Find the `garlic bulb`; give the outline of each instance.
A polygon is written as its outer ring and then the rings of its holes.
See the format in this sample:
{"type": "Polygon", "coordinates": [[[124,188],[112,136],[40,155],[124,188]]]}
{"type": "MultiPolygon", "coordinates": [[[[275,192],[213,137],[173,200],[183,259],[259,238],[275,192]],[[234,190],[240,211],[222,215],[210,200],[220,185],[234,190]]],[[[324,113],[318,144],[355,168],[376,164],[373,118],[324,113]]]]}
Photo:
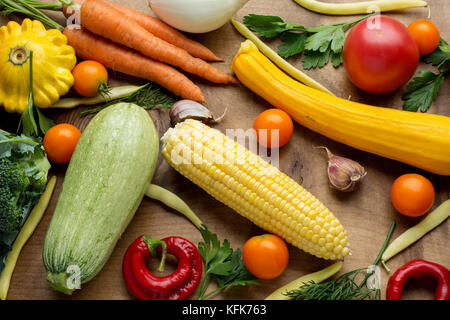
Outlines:
{"type": "Polygon", "coordinates": [[[325,149],[327,152],[329,161],[328,162],[328,176],[331,186],[336,189],[343,192],[350,192],[355,190],[361,183],[363,179],[367,173],[364,168],[357,162],[347,158],[337,156],[332,153],[325,147],[318,147],[325,149]]]}
{"type": "Polygon", "coordinates": [[[248,0],[148,0],[149,5],[153,12],[162,20],[173,27],[182,31],[193,33],[206,33],[217,29],[223,26],[231,19],[235,12],[239,10],[248,0]]]}
{"type": "Polygon", "coordinates": [[[216,119],[211,112],[206,107],[199,103],[191,100],[180,100],[173,105],[170,110],[170,115],[171,123],[174,127],[178,123],[183,121],[187,119],[195,119],[200,121],[206,124],[214,124],[220,122],[226,114],[226,109],[222,116],[216,119]]]}

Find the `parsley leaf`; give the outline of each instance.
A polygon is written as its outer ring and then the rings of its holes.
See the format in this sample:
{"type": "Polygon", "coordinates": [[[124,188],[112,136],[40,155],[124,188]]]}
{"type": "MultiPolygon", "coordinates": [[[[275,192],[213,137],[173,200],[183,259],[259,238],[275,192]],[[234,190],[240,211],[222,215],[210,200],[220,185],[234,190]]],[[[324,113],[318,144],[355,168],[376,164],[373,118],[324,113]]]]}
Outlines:
{"type": "MultiPolygon", "coordinates": [[[[244,17],[244,24],[249,25],[251,30],[256,32],[262,36],[268,38],[270,38],[278,36],[282,33],[291,29],[295,29],[295,25],[285,23],[280,17],[276,16],[259,15],[251,14],[244,17]]],[[[304,27],[298,25],[299,29],[304,29],[304,27]]]]}
{"type": "Polygon", "coordinates": [[[262,37],[271,38],[279,36],[283,42],[278,48],[278,53],[281,57],[285,58],[293,56],[297,54],[304,53],[303,62],[303,69],[321,68],[329,62],[331,55],[331,60],[334,67],[339,67],[342,63],[342,52],[346,37],[345,32],[349,30],[352,26],[372,15],[368,15],[353,21],[330,25],[324,25],[308,28],[298,24],[286,23],[280,17],[251,14],[244,17],[244,24],[248,25],[251,30],[257,33],[262,37]]]}
{"type": "Polygon", "coordinates": [[[438,48],[430,54],[425,57],[425,62],[433,65],[437,67],[440,71],[444,72],[450,70],[450,67],[448,62],[450,61],[450,45],[443,39],[441,39],[438,48]]]}
{"type": "Polygon", "coordinates": [[[254,277],[246,268],[242,259],[241,249],[237,249],[232,253],[231,258],[231,264],[232,266],[231,271],[228,275],[218,276],[216,278],[219,288],[223,288],[231,286],[243,285],[244,286],[248,284],[258,284],[254,277]]]}
{"type": "Polygon", "coordinates": [[[304,69],[307,70],[318,67],[321,68],[329,61],[330,53],[330,48],[328,48],[326,52],[314,51],[310,51],[308,50],[304,52],[304,55],[302,60],[304,69]]]}
{"type": "Polygon", "coordinates": [[[343,63],[343,53],[342,51],[340,52],[333,52],[331,58],[332,63],[334,67],[337,67],[343,63]]]}
{"type": "Polygon", "coordinates": [[[435,101],[440,87],[444,80],[444,73],[438,73],[436,74],[430,71],[423,70],[419,73],[419,77],[415,77],[407,86],[407,93],[401,98],[405,101],[404,104],[403,109],[408,111],[412,111],[416,112],[420,109],[421,112],[426,112],[430,108],[431,104],[435,101]]]}
{"type": "Polygon", "coordinates": [[[203,300],[221,291],[227,287],[240,285],[253,284],[257,284],[256,279],[245,267],[242,259],[240,250],[233,251],[227,238],[221,244],[216,234],[211,233],[205,226],[200,230],[204,241],[198,244],[198,249],[204,263],[204,271],[199,288],[197,299],[203,300]],[[217,280],[218,288],[208,293],[206,291],[213,278],[217,280]]]}
{"type": "Polygon", "coordinates": [[[403,109],[409,111],[417,112],[420,108],[420,112],[425,112],[430,108],[431,104],[435,101],[441,85],[450,71],[450,45],[445,40],[441,38],[438,48],[429,55],[425,56],[424,61],[437,67],[439,72],[435,73],[425,70],[419,72],[419,76],[414,78],[407,86],[407,91],[402,98],[404,101],[403,109]]]}
{"type": "Polygon", "coordinates": [[[307,37],[308,36],[304,33],[286,32],[281,35],[281,38],[284,43],[278,47],[278,53],[281,57],[286,58],[300,53],[304,50],[307,37]]]}

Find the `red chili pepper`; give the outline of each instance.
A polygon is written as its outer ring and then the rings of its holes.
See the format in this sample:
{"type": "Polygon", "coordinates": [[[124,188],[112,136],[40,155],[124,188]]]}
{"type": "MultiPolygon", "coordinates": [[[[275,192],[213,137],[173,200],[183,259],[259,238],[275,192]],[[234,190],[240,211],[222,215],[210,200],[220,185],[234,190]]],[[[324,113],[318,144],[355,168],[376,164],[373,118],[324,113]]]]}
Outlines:
{"type": "Polygon", "coordinates": [[[141,236],[132,243],[127,250],[123,263],[123,276],[126,284],[130,292],[137,298],[143,300],[181,300],[187,298],[196,288],[200,282],[202,270],[202,259],[195,245],[183,238],[179,237],[169,237],[165,238],[160,241],[154,240],[147,236],[141,236]],[[178,260],[178,265],[176,271],[167,276],[160,277],[153,275],[147,267],[147,263],[151,258],[156,256],[157,249],[160,254],[162,251],[160,267],[157,269],[162,272],[165,262],[166,254],[173,254],[178,260]]]}
{"type": "Polygon", "coordinates": [[[409,262],[395,272],[390,278],[388,282],[386,296],[387,300],[401,300],[401,297],[406,280],[412,278],[416,278],[430,277],[438,281],[434,299],[437,300],[450,300],[450,272],[448,269],[441,265],[424,260],[418,259],[409,262]]]}

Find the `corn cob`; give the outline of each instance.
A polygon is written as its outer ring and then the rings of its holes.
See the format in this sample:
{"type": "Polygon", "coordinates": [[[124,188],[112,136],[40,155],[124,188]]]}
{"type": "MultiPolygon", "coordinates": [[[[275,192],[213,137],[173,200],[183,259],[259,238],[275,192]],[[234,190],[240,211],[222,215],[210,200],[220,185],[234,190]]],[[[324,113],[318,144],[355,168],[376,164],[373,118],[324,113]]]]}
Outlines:
{"type": "Polygon", "coordinates": [[[222,133],[196,120],[189,119],[168,130],[162,139],[163,144],[162,155],[172,167],[215,198],[265,230],[280,236],[289,243],[317,257],[332,260],[341,259],[349,254],[347,233],[336,217],[317,199],[292,179],[261,158],[222,133]]]}

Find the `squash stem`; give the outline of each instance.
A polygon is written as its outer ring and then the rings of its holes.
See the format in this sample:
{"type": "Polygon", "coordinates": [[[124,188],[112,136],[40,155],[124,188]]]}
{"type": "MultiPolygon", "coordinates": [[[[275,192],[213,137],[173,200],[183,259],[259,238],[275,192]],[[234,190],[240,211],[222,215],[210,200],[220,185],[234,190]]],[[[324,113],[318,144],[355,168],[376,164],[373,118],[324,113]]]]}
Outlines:
{"type": "Polygon", "coordinates": [[[72,288],[69,284],[69,277],[67,273],[65,272],[58,273],[54,273],[49,271],[47,271],[46,278],[52,288],[57,291],[61,292],[67,295],[71,295],[75,290],[77,288],[72,288]]]}

